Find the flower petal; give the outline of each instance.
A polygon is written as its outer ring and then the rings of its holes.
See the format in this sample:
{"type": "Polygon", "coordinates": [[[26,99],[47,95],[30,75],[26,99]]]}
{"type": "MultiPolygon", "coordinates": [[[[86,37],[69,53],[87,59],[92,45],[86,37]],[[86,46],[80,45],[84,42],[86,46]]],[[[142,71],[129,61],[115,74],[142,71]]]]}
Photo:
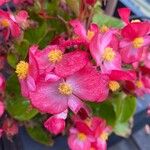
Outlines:
{"type": "Polygon", "coordinates": [[[31,92],[31,102],[34,107],[38,109],[42,112],[44,112],[52,114],[57,114],[62,112],[66,110],[68,106],[68,97],[66,96],[61,95],[58,90],[58,87],[60,83],[60,81],[58,81],[54,83],[45,82],[47,83],[37,83],[37,87],[35,92],[31,92]]]}
{"type": "Polygon", "coordinates": [[[101,101],[105,100],[108,94],[107,84],[108,82],[108,76],[104,75],[101,74],[96,71],[91,65],[87,65],[87,66],[83,68],[83,69],[78,72],[67,78],[67,83],[70,83],[73,88],[73,94],[77,95],[80,98],[84,100],[93,101],[101,101]]]}
{"type": "Polygon", "coordinates": [[[55,68],[55,72],[58,76],[63,77],[65,77],[74,73],[80,70],[81,69],[87,64],[88,60],[88,54],[86,52],[82,51],[78,51],[80,50],[72,52],[65,54],[64,53],[63,59],[57,64],[56,64],[55,68]]]}

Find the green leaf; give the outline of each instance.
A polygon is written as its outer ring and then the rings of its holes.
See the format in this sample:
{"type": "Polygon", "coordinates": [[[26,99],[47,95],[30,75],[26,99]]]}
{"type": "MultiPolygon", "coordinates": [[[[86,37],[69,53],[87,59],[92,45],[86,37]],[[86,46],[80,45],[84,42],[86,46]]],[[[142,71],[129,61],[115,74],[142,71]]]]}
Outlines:
{"type": "Polygon", "coordinates": [[[7,102],[6,109],[9,114],[14,118],[20,121],[26,121],[32,119],[36,114],[37,116],[38,111],[37,110],[32,108],[32,106],[31,106],[29,101],[22,97],[21,94],[19,83],[17,78],[16,75],[14,75],[10,77],[7,82],[7,94],[6,98],[7,102]]]}
{"type": "Polygon", "coordinates": [[[50,33],[48,32],[50,31],[46,21],[41,24],[39,24],[39,27],[35,28],[36,29],[31,28],[26,31],[24,37],[28,42],[29,40],[30,45],[34,44],[38,44],[41,48],[45,48],[43,47],[47,46],[48,43],[52,37],[50,33]],[[47,36],[47,38],[45,41],[45,37],[47,36]]]}
{"type": "Polygon", "coordinates": [[[116,98],[116,96],[111,100],[113,101],[111,101],[114,107],[115,113],[116,113],[117,121],[122,122],[126,122],[132,117],[135,112],[136,108],[136,98],[134,96],[128,95],[129,96],[124,95],[121,95],[117,96],[116,98]]]}
{"type": "Polygon", "coordinates": [[[131,133],[132,127],[129,122],[124,122],[126,123],[116,123],[116,127],[115,125],[114,130],[115,134],[117,134],[119,136],[125,137],[129,137],[129,136],[131,133]]]}
{"type": "Polygon", "coordinates": [[[20,54],[20,59],[25,59],[27,55],[29,47],[30,44],[28,40],[23,39],[21,42],[17,43],[15,43],[15,47],[16,51],[20,54]]]}
{"type": "Polygon", "coordinates": [[[93,19],[93,23],[95,23],[99,25],[100,26],[107,25],[105,26],[111,27],[115,27],[119,28],[123,27],[123,22],[120,20],[116,18],[105,15],[104,13],[100,11],[96,11],[94,15],[92,21],[93,19]]]}
{"type": "Polygon", "coordinates": [[[7,55],[7,60],[10,66],[14,68],[15,68],[18,61],[16,56],[13,54],[11,53],[7,55]]]}
{"type": "Polygon", "coordinates": [[[114,126],[116,121],[116,118],[114,109],[112,103],[109,101],[105,101],[105,102],[97,104],[98,103],[89,103],[89,104],[93,111],[93,114],[97,116],[101,117],[105,119],[109,125],[114,126]]]}
{"type": "Polygon", "coordinates": [[[31,137],[32,138],[36,141],[40,143],[45,145],[52,146],[53,144],[52,136],[46,131],[45,132],[45,128],[44,130],[40,124],[37,125],[32,126],[34,127],[30,127],[26,128],[26,129],[28,133],[31,137]]]}

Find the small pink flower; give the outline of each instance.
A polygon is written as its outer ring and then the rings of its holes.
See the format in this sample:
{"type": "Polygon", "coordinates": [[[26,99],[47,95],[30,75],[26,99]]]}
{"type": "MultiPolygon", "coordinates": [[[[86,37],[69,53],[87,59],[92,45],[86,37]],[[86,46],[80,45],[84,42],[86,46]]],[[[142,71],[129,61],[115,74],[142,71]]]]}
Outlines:
{"type": "Polygon", "coordinates": [[[86,31],[86,29],[82,23],[78,20],[72,20],[69,22],[70,24],[73,28],[74,32],[77,36],[77,38],[81,39],[85,41],[90,42],[93,37],[94,37],[95,33],[99,32],[98,26],[95,24],[91,24],[91,25],[88,31],[86,31]]]}
{"type": "Polygon", "coordinates": [[[116,51],[119,49],[116,49],[116,44],[112,45],[111,41],[113,37],[115,31],[111,30],[103,34],[96,34],[90,43],[90,50],[91,54],[96,62],[97,66],[100,66],[102,72],[104,73],[108,73],[112,70],[120,70],[121,68],[121,59],[120,54],[116,51]]]}
{"type": "Polygon", "coordinates": [[[150,25],[148,22],[135,22],[127,25],[122,29],[121,34],[123,38],[120,43],[120,51],[122,59],[125,63],[131,63],[138,62],[142,56],[143,52],[143,48],[149,44],[150,44],[150,39],[149,35],[150,25]]]}
{"type": "Polygon", "coordinates": [[[38,76],[39,72],[38,67],[38,65],[30,49],[29,52],[29,63],[25,62],[26,61],[21,61],[17,64],[16,69],[17,76],[18,76],[21,87],[21,92],[24,97],[29,98],[30,92],[31,91],[35,91],[36,89],[36,80],[39,79],[38,76]]]}
{"type": "Polygon", "coordinates": [[[15,16],[9,12],[6,12],[2,10],[0,10],[0,28],[3,29],[3,33],[5,38],[5,40],[9,40],[8,39],[11,32],[12,37],[16,37],[15,38],[20,36],[21,32],[20,28],[17,22],[16,21],[15,16]]]}
{"type": "Polygon", "coordinates": [[[57,114],[51,117],[45,122],[44,123],[44,127],[50,132],[56,135],[64,131],[65,127],[65,120],[67,117],[68,110],[65,110],[65,111],[59,114],[57,114]]]}
{"type": "Polygon", "coordinates": [[[9,138],[10,138],[18,133],[18,124],[16,123],[17,122],[11,119],[8,118],[4,120],[2,127],[3,131],[7,136],[9,138]]]}
{"type": "Polygon", "coordinates": [[[65,51],[58,46],[56,45],[51,45],[47,47],[43,50],[42,51],[38,50],[38,46],[35,45],[30,48],[38,64],[40,72],[40,74],[47,74],[52,72],[53,70],[55,74],[61,77],[65,77],[74,73],[78,71],[84,67],[87,63],[89,61],[88,56],[88,54],[84,51],[80,50],[76,50],[72,52],[66,53],[63,52],[65,51]]]}
{"type": "Polygon", "coordinates": [[[77,113],[84,105],[81,99],[89,101],[93,101],[100,102],[106,99],[107,98],[108,90],[107,86],[108,80],[108,76],[104,75],[101,74],[94,69],[91,65],[88,65],[81,70],[77,72],[72,75],[65,77],[67,78],[62,78],[59,80],[55,82],[37,82],[36,86],[37,86],[36,90],[32,92],[30,96],[32,105],[41,111],[53,114],[61,113],[69,107],[74,113],[77,113]]]}
{"type": "Polygon", "coordinates": [[[16,22],[18,23],[21,28],[26,29],[29,25],[27,20],[29,17],[28,12],[24,10],[20,10],[22,11],[19,11],[15,18],[16,18],[16,22]]]}
{"type": "Polygon", "coordinates": [[[77,149],[84,150],[92,150],[90,149],[99,150],[106,150],[106,141],[108,137],[108,135],[110,131],[110,127],[107,126],[105,121],[100,118],[96,117],[90,118],[85,119],[87,120],[82,120],[78,118],[75,117],[74,121],[75,125],[75,127],[72,127],[70,130],[70,135],[68,139],[68,143],[71,150],[79,150],[77,149]]]}

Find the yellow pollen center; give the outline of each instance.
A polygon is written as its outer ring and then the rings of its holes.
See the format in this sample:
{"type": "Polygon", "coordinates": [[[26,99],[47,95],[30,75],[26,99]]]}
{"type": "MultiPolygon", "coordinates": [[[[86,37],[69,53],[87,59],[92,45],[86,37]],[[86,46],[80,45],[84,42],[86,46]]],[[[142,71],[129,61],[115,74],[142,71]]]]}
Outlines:
{"type": "Polygon", "coordinates": [[[105,25],[103,25],[100,29],[101,32],[104,33],[108,31],[110,29],[105,25]]]}
{"type": "Polygon", "coordinates": [[[138,19],[134,19],[136,20],[132,20],[131,23],[140,22],[142,22],[138,19]]]}
{"type": "Polygon", "coordinates": [[[82,141],[84,141],[86,139],[86,135],[83,133],[78,133],[78,139],[82,141]]]}
{"type": "Polygon", "coordinates": [[[108,133],[107,132],[103,132],[100,136],[101,139],[105,141],[108,139],[108,133]]]}
{"type": "Polygon", "coordinates": [[[24,61],[20,61],[17,65],[16,67],[16,71],[14,72],[16,72],[18,77],[21,79],[25,79],[27,76],[29,67],[28,63],[24,61]]]}
{"type": "Polygon", "coordinates": [[[138,80],[140,81],[136,81],[136,85],[138,88],[142,88],[143,86],[143,85],[142,81],[138,80]]]}
{"type": "Polygon", "coordinates": [[[10,25],[8,20],[6,19],[2,19],[1,21],[1,25],[4,27],[9,27],[9,25],[10,25]]]}
{"type": "Polygon", "coordinates": [[[119,83],[116,81],[110,81],[109,84],[109,89],[114,92],[115,91],[117,91],[120,87],[119,83]]]}
{"type": "Polygon", "coordinates": [[[93,38],[94,34],[94,32],[89,30],[88,31],[87,36],[88,40],[91,40],[93,38]]]}
{"type": "Polygon", "coordinates": [[[133,41],[133,44],[134,48],[139,48],[143,45],[144,41],[145,40],[141,37],[137,37],[139,38],[135,38],[133,41]]]}
{"type": "Polygon", "coordinates": [[[61,61],[63,54],[64,53],[60,50],[56,49],[55,50],[51,50],[48,55],[48,58],[50,62],[55,63],[61,61]]]}
{"type": "Polygon", "coordinates": [[[63,95],[71,95],[72,93],[72,88],[69,84],[64,82],[65,83],[60,83],[58,88],[59,92],[63,95]]]}
{"type": "Polygon", "coordinates": [[[108,47],[106,48],[105,48],[104,52],[102,57],[103,57],[104,60],[108,61],[112,61],[114,58],[115,57],[115,53],[112,48],[108,47]]]}

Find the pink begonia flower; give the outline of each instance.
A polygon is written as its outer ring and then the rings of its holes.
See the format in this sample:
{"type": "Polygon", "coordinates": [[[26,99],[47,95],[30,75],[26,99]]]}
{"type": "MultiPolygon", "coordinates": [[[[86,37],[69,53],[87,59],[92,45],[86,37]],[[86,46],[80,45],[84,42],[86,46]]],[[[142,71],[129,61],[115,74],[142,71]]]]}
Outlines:
{"type": "Polygon", "coordinates": [[[80,50],[76,50],[72,52],[66,53],[64,55],[64,50],[59,48],[60,47],[56,45],[52,45],[48,46],[43,50],[42,51],[38,50],[38,46],[34,45],[30,48],[38,64],[40,72],[40,74],[44,73],[45,74],[51,73],[53,70],[55,74],[61,77],[65,77],[74,73],[78,71],[84,67],[87,63],[89,61],[88,54],[87,52],[80,50]]]}
{"type": "Polygon", "coordinates": [[[17,23],[18,23],[21,28],[26,29],[29,25],[27,20],[29,17],[28,12],[24,10],[20,10],[22,11],[19,11],[15,18],[17,23]]]}
{"type": "Polygon", "coordinates": [[[112,70],[110,74],[109,75],[109,83],[108,85],[110,90],[114,92],[115,91],[117,91],[120,87],[120,82],[128,81],[132,81],[136,80],[136,73],[133,71],[129,70],[125,71],[121,70],[112,70]]]}
{"type": "Polygon", "coordinates": [[[84,103],[79,99],[81,99],[89,101],[93,101],[100,102],[106,99],[108,94],[108,90],[107,86],[108,80],[108,76],[104,75],[101,74],[94,69],[91,65],[88,65],[81,70],[77,72],[72,75],[68,76],[64,79],[63,78],[55,82],[42,82],[38,81],[36,85],[37,87],[35,91],[31,92],[30,99],[31,97],[31,102],[34,107],[38,109],[42,112],[45,112],[53,114],[61,113],[69,107],[74,113],[77,113],[83,106],[84,108],[84,103]]]}
{"type": "Polygon", "coordinates": [[[95,34],[95,33],[99,32],[98,26],[95,24],[91,24],[91,25],[88,31],[86,31],[86,29],[82,23],[78,20],[76,19],[77,20],[72,20],[69,22],[70,24],[73,28],[74,32],[77,36],[77,38],[83,39],[85,41],[90,42],[94,36],[95,34]]]}
{"type": "Polygon", "coordinates": [[[4,103],[0,101],[0,117],[3,115],[4,111],[4,103]]]}
{"type": "Polygon", "coordinates": [[[123,38],[120,42],[120,51],[122,59],[125,63],[131,63],[138,62],[142,56],[144,46],[146,46],[150,44],[150,36],[148,35],[149,33],[150,28],[150,24],[146,22],[133,22],[135,23],[131,23],[126,26],[121,30],[121,34],[123,38]]]}
{"type": "Polygon", "coordinates": [[[7,137],[11,137],[17,134],[18,132],[18,126],[17,122],[11,119],[7,118],[8,119],[5,119],[2,125],[2,129],[4,133],[5,133],[7,137]]]}
{"type": "Polygon", "coordinates": [[[102,72],[104,73],[108,73],[112,70],[120,70],[121,68],[121,59],[120,54],[116,51],[119,49],[116,49],[116,44],[114,44],[115,48],[111,43],[111,41],[115,31],[111,30],[103,34],[96,34],[90,43],[90,50],[91,54],[96,62],[97,66],[100,66],[102,72]]]}
{"type": "Polygon", "coordinates": [[[68,139],[68,143],[71,150],[106,150],[107,147],[106,142],[108,135],[110,131],[110,127],[107,126],[105,121],[103,119],[96,117],[92,117],[94,118],[88,118],[85,120],[75,119],[75,127],[72,127],[70,130],[70,134],[68,139]]]}
{"type": "Polygon", "coordinates": [[[6,12],[2,10],[0,10],[0,28],[3,29],[3,33],[5,38],[5,40],[9,40],[8,39],[11,32],[12,37],[16,37],[15,38],[20,36],[21,32],[21,30],[17,22],[16,21],[15,16],[9,12],[6,12]]]}
{"type": "Polygon", "coordinates": [[[44,127],[50,132],[56,135],[64,131],[65,127],[65,120],[67,117],[68,110],[65,110],[65,111],[59,114],[54,115],[44,122],[44,127]]]}
{"type": "Polygon", "coordinates": [[[25,62],[26,61],[21,61],[17,64],[16,69],[17,76],[18,76],[21,87],[21,92],[24,97],[29,98],[30,92],[31,91],[35,91],[36,89],[36,82],[37,78],[39,80],[38,76],[39,72],[38,65],[31,51],[31,48],[29,51],[29,63],[25,62]]]}

